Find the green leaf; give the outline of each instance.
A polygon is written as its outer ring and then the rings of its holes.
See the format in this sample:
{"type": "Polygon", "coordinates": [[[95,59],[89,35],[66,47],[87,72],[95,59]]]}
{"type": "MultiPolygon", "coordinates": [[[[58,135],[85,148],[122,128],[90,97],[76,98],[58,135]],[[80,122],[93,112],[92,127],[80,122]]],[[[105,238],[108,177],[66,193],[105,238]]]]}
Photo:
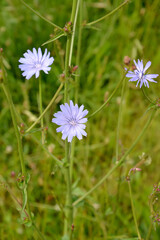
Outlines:
{"type": "Polygon", "coordinates": [[[27,188],[25,187],[22,192],[23,198],[22,210],[24,210],[26,206],[27,202],[27,188]]]}
{"type": "Polygon", "coordinates": [[[27,173],[25,181],[26,185],[27,183],[27,186],[30,180],[30,175],[31,174],[27,173]]]}
{"type": "Polygon", "coordinates": [[[57,35],[44,43],[41,45],[43,46],[52,42],[62,37],[63,36],[65,36],[65,33],[61,33],[57,35]]]}

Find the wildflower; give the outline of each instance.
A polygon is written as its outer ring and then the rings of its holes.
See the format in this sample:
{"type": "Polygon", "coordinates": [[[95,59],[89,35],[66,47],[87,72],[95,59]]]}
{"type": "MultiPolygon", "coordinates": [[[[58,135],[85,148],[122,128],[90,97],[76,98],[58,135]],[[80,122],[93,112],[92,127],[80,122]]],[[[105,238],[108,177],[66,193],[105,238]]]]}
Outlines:
{"type": "Polygon", "coordinates": [[[45,52],[43,56],[42,53],[41,48],[38,48],[38,52],[34,47],[32,52],[29,50],[28,49],[26,53],[24,53],[24,58],[20,58],[19,61],[22,64],[18,65],[22,72],[23,71],[22,75],[26,77],[27,81],[29,79],[35,74],[35,77],[38,78],[39,76],[40,70],[43,70],[47,75],[49,70],[50,72],[51,67],[48,67],[53,63],[54,59],[53,57],[50,57],[50,53],[49,51],[47,55],[47,49],[45,49],[45,52]]]}
{"type": "Polygon", "coordinates": [[[56,117],[52,119],[52,122],[57,124],[58,125],[62,125],[56,129],[58,133],[59,132],[62,132],[62,139],[65,140],[68,136],[68,142],[71,142],[73,137],[76,136],[80,140],[82,139],[82,135],[87,136],[87,133],[83,130],[86,128],[85,124],[83,124],[87,122],[87,118],[83,118],[88,114],[88,110],[84,110],[83,111],[84,107],[82,104],[79,108],[77,104],[74,105],[72,101],[70,99],[70,105],[67,103],[60,105],[60,107],[61,111],[59,111],[53,115],[56,117]]]}
{"type": "Polygon", "coordinates": [[[133,71],[128,71],[128,74],[127,72],[126,77],[131,78],[129,81],[137,81],[136,88],[140,82],[140,89],[144,83],[145,88],[147,86],[149,89],[149,85],[148,80],[149,82],[153,82],[157,83],[158,82],[152,79],[155,78],[156,78],[160,75],[156,74],[145,74],[146,70],[150,67],[151,63],[149,60],[145,66],[144,68],[143,65],[143,60],[140,61],[138,58],[138,63],[136,63],[135,59],[134,61],[136,69],[133,71]]]}

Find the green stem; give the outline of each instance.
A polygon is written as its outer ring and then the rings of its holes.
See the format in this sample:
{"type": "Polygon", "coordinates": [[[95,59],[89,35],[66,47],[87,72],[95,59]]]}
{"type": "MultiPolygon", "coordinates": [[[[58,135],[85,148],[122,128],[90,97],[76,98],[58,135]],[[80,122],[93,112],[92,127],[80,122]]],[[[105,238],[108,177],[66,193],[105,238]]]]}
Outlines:
{"type": "Polygon", "coordinates": [[[27,129],[25,133],[29,132],[41,119],[44,115],[49,109],[52,105],[57,97],[62,88],[64,84],[62,82],[61,84],[57,90],[55,94],[48,105],[42,113],[32,125],[27,129]]]}
{"type": "Polygon", "coordinates": [[[125,82],[125,80],[124,80],[122,85],[121,96],[120,104],[119,109],[118,119],[117,128],[116,144],[116,162],[118,162],[119,152],[119,140],[120,130],[120,126],[122,114],[123,97],[124,97],[125,82]]]}
{"type": "Polygon", "coordinates": [[[17,125],[16,114],[15,114],[13,102],[8,88],[7,83],[2,83],[2,87],[7,98],[9,105],[11,113],[13,123],[16,136],[18,145],[18,149],[20,161],[21,164],[22,174],[23,175],[25,176],[26,173],[24,159],[23,154],[22,143],[20,133],[17,125]]]}
{"type": "Polygon", "coordinates": [[[74,42],[75,34],[77,19],[79,7],[80,0],[77,0],[77,5],[75,0],[73,2],[74,4],[71,18],[71,22],[73,21],[73,31],[71,39],[70,53],[69,56],[69,66],[71,66],[72,55],[74,42]],[[73,18],[74,20],[72,20],[73,18]]]}
{"type": "Polygon", "coordinates": [[[83,11],[82,13],[83,5],[83,0],[81,0],[80,3],[79,19],[79,24],[78,39],[77,54],[76,60],[76,64],[78,67],[78,73],[75,78],[75,86],[76,84],[75,93],[75,102],[78,103],[78,97],[79,83],[80,67],[80,53],[81,49],[82,33],[82,25],[83,17],[82,15],[83,11]]]}
{"type": "Polygon", "coordinates": [[[63,28],[60,27],[47,19],[40,14],[32,8],[26,3],[22,0],[20,0],[25,6],[38,16],[45,21],[56,28],[62,31],[64,31],[63,28]]]}
{"type": "Polygon", "coordinates": [[[123,3],[116,8],[112,11],[104,16],[96,20],[86,24],[86,26],[90,26],[99,22],[105,19],[113,14],[125,5],[129,2],[129,0],[125,0],[127,1],[123,1],[125,2],[123,3]]]}
{"type": "MultiPolygon", "coordinates": [[[[77,18],[78,10],[78,6],[80,7],[79,16],[79,25],[78,38],[77,55],[76,60],[76,64],[78,67],[79,69],[80,58],[81,42],[82,26],[82,8],[83,0],[79,1],[78,1],[77,5],[75,18],[77,18]]],[[[75,148],[75,141],[76,141],[75,137],[72,141],[71,147],[70,164],[70,173],[71,181],[72,183],[73,171],[74,158],[75,148]]],[[[78,85],[79,75],[78,73],[75,77],[75,103],[78,103],[78,85]]],[[[76,21],[74,21],[73,34],[75,34],[76,21]]],[[[73,35],[72,38],[73,40],[73,35]]]]}
{"type": "MultiPolygon", "coordinates": [[[[39,102],[40,116],[41,116],[43,111],[42,100],[42,89],[41,76],[39,76],[39,102]]],[[[42,136],[42,144],[46,143],[45,142],[44,128],[43,130],[44,124],[43,117],[41,117],[41,122],[42,136]]]]}
{"type": "MultiPolygon", "coordinates": [[[[7,80],[5,75],[5,71],[2,60],[2,57],[0,58],[1,62],[2,72],[3,76],[3,80],[2,87],[7,98],[9,105],[11,113],[13,123],[16,136],[18,144],[18,149],[21,166],[22,174],[24,176],[26,176],[26,171],[25,166],[23,153],[22,142],[21,136],[18,128],[17,119],[15,110],[15,106],[14,106],[13,102],[8,86],[7,80]]],[[[34,224],[33,221],[30,208],[29,199],[27,199],[27,207],[30,220],[32,223],[33,224],[34,224]]],[[[28,188],[27,190],[27,196],[28,194],[28,188]]],[[[45,240],[44,237],[43,240],[45,240]]]]}
{"type": "Polygon", "coordinates": [[[72,183],[73,174],[73,170],[74,156],[75,150],[74,152],[75,148],[75,140],[77,139],[73,138],[71,145],[71,149],[70,160],[70,178],[72,183]]]}
{"type": "Polygon", "coordinates": [[[119,88],[119,87],[124,79],[125,78],[123,75],[123,77],[119,82],[114,90],[108,99],[94,112],[88,117],[88,119],[92,117],[103,109],[112,98],[119,88]]]}
{"type": "Polygon", "coordinates": [[[141,240],[142,239],[139,231],[137,220],[134,206],[132,192],[130,181],[129,179],[128,181],[129,191],[131,202],[133,216],[135,224],[138,237],[139,240],[141,240]]]}
{"type": "Polygon", "coordinates": [[[134,142],[131,146],[122,157],[115,166],[111,169],[109,171],[96,185],[87,192],[81,197],[74,202],[73,205],[74,206],[75,206],[84,199],[95,190],[112,174],[124,161],[128,155],[133,149],[139,141],[141,137],[142,137],[149,126],[155,114],[156,110],[157,109],[153,109],[152,113],[150,117],[147,122],[143,128],[141,132],[138,136],[134,142]]]}
{"type": "MultiPolygon", "coordinates": [[[[63,165],[63,164],[58,158],[48,151],[48,150],[45,145],[43,145],[33,134],[31,135],[33,139],[41,148],[43,150],[56,162],[59,167],[62,167],[63,165]]],[[[27,125],[23,120],[21,117],[16,111],[15,106],[14,109],[16,116],[20,123],[22,123],[26,126],[24,127],[27,127],[27,125]]]]}
{"type": "Polygon", "coordinates": [[[146,240],[149,240],[150,238],[151,233],[153,225],[152,223],[152,219],[151,221],[148,232],[146,238],[146,240]]]}
{"type": "Polygon", "coordinates": [[[68,165],[65,170],[66,181],[67,187],[67,191],[66,204],[65,209],[66,207],[65,213],[66,219],[65,217],[64,228],[64,235],[68,235],[70,238],[71,240],[71,227],[73,220],[73,215],[72,198],[72,191],[71,186],[72,186],[70,174],[70,166],[69,149],[69,144],[67,140],[65,140],[65,161],[68,165]]]}
{"type": "Polygon", "coordinates": [[[143,85],[141,89],[142,89],[143,94],[148,101],[149,103],[154,104],[155,104],[147,95],[145,91],[143,85]]]}
{"type": "Polygon", "coordinates": [[[33,226],[36,231],[37,232],[39,237],[41,238],[39,239],[45,240],[44,236],[42,234],[34,223],[33,222],[33,226]]]}
{"type": "MultiPolygon", "coordinates": [[[[71,65],[72,60],[73,44],[74,44],[75,32],[77,18],[78,12],[79,0],[73,0],[72,7],[71,19],[70,20],[73,24],[73,32],[69,35],[68,33],[67,38],[66,50],[65,65],[65,82],[64,97],[64,101],[65,103],[69,101],[68,90],[68,89],[69,69],[71,65]]],[[[72,198],[72,194],[71,185],[72,185],[70,173],[70,167],[69,148],[69,144],[67,140],[65,140],[65,161],[68,165],[69,166],[65,169],[65,173],[67,186],[66,208],[66,212],[65,210],[66,216],[64,224],[64,235],[68,235],[70,240],[72,238],[72,234],[71,227],[73,220],[73,215],[72,198]]]]}

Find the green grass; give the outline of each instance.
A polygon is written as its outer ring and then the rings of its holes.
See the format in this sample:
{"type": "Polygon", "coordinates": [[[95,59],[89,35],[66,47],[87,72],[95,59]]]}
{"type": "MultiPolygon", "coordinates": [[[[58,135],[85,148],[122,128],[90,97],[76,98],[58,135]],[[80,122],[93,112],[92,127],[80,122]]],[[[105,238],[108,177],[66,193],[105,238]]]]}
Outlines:
{"type": "MultiPolygon", "coordinates": [[[[151,73],[160,73],[159,69],[160,57],[160,18],[159,14],[160,4],[159,0],[133,0],[111,17],[95,25],[97,29],[84,27],[82,31],[82,43],[80,59],[80,78],[79,103],[84,104],[91,114],[104,102],[104,96],[107,92],[111,94],[123,74],[123,59],[126,54],[133,59],[144,59],[145,62],[152,60],[151,73]]],[[[136,239],[137,236],[132,214],[128,186],[125,178],[130,168],[140,161],[139,156],[144,152],[152,158],[150,165],[141,165],[142,171],[134,175],[131,182],[136,212],[141,236],[146,239],[151,220],[151,215],[148,202],[154,184],[159,182],[159,162],[160,156],[159,133],[159,111],[155,117],[146,134],[127,158],[124,165],[110,176],[108,180],[79,205],[75,210],[74,233],[75,239],[83,240],[88,239],[98,240],[103,239],[136,239]]],[[[32,122],[31,114],[36,117],[39,113],[38,108],[38,82],[34,77],[28,81],[23,78],[18,67],[18,60],[27,49],[37,48],[47,41],[54,32],[53,28],[29,10],[18,0],[1,0],[0,7],[0,45],[3,49],[10,90],[17,110],[29,126],[32,122]]],[[[38,227],[47,239],[62,239],[64,214],[58,208],[59,202],[63,207],[65,203],[66,186],[63,174],[55,165],[53,161],[34,141],[29,134],[23,140],[24,152],[27,169],[31,175],[31,180],[29,184],[29,196],[31,203],[31,209],[35,216],[35,220],[38,227]]],[[[80,141],[76,141],[73,178],[74,188],[74,200],[83,193],[93,187],[104,174],[113,166],[115,158],[115,144],[118,113],[119,106],[118,101],[121,93],[120,89],[107,107],[88,122],[87,127],[88,137],[80,141]]],[[[20,170],[16,139],[7,100],[0,88],[0,173],[9,185],[13,193],[20,201],[21,197],[20,191],[17,189],[16,178],[20,170]],[[16,177],[11,177],[12,170],[16,173],[16,177]],[[7,151],[9,145],[12,151],[7,151]]],[[[129,148],[147,120],[149,113],[145,114],[148,104],[140,89],[127,81],[126,83],[120,131],[120,156],[129,148]]],[[[18,223],[19,214],[16,209],[16,205],[7,191],[1,186],[0,195],[0,240],[38,239],[37,235],[32,228],[26,228],[18,223]]],[[[59,76],[64,70],[64,59],[66,38],[64,37],[43,47],[43,51],[47,46],[55,60],[49,75],[42,74],[43,107],[47,106],[60,83],[59,76]]],[[[28,0],[28,4],[43,15],[58,25],[63,27],[70,17],[72,1],[28,0]]],[[[44,117],[46,126],[48,126],[47,142],[46,146],[61,160],[64,156],[64,144],[61,139],[61,134],[56,135],[56,126],[51,121],[53,113],[59,109],[59,103],[63,102],[63,90],[57,101],[44,117]]],[[[119,0],[97,1],[86,0],[83,6],[83,21],[90,22],[104,15],[119,5],[123,1],[119,0]]],[[[159,83],[150,86],[146,91],[150,98],[155,99],[159,97],[160,87],[159,83]]],[[[152,229],[150,240],[158,240],[160,235],[160,229],[157,225],[157,230],[152,229]]],[[[75,65],[77,48],[78,34],[76,34],[73,56],[73,65],[75,65]]],[[[73,99],[75,86],[73,82],[70,94],[73,99]]],[[[35,137],[41,138],[40,132],[35,132],[35,137]]]]}

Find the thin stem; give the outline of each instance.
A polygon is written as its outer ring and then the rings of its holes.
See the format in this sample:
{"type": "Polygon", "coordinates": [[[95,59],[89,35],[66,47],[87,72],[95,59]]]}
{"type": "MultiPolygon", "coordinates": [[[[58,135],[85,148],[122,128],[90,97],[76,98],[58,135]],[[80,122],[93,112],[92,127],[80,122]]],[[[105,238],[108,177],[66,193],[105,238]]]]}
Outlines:
{"type": "MultiPolygon", "coordinates": [[[[56,162],[59,167],[62,167],[63,165],[63,163],[55,156],[51,153],[50,153],[46,147],[47,146],[44,146],[33,134],[31,135],[33,139],[41,148],[43,150],[56,162]]],[[[16,112],[15,106],[14,105],[14,110],[17,118],[19,122],[23,123],[25,126],[26,128],[27,126],[27,125],[23,120],[20,115],[16,112]]]]}
{"type": "Polygon", "coordinates": [[[16,136],[18,145],[18,149],[20,161],[21,164],[22,174],[23,175],[25,176],[26,173],[24,159],[23,154],[22,143],[20,134],[17,124],[16,116],[14,110],[13,102],[8,88],[7,83],[2,83],[2,87],[5,94],[7,98],[9,105],[11,113],[13,123],[16,136]]]}
{"type": "Polygon", "coordinates": [[[123,97],[124,97],[125,82],[125,80],[124,80],[122,85],[121,96],[120,104],[119,109],[118,118],[117,129],[116,144],[116,162],[118,162],[119,152],[119,140],[120,130],[120,126],[122,114],[123,97]]]}
{"type": "Polygon", "coordinates": [[[132,192],[130,181],[129,179],[128,181],[129,191],[131,202],[133,216],[135,224],[138,237],[139,240],[141,240],[142,239],[139,231],[137,220],[134,206],[132,192]]]}
{"type": "Polygon", "coordinates": [[[155,104],[147,95],[144,89],[144,87],[141,88],[143,93],[145,97],[148,101],[149,103],[154,104],[155,104]]]}
{"type": "Polygon", "coordinates": [[[73,170],[74,156],[75,150],[74,152],[75,148],[75,140],[76,140],[74,137],[71,143],[71,148],[70,161],[70,178],[72,183],[73,174],[73,170]]]}
{"type": "Polygon", "coordinates": [[[39,237],[41,238],[39,239],[45,240],[45,238],[44,237],[35,224],[34,222],[33,225],[33,226],[36,231],[37,232],[39,237]]]}
{"type": "Polygon", "coordinates": [[[59,26],[50,21],[44,17],[39,13],[32,8],[26,3],[22,0],[20,0],[25,6],[38,16],[45,21],[56,28],[62,31],[64,31],[63,28],[62,28],[59,26]]]}
{"type": "Polygon", "coordinates": [[[133,149],[139,141],[141,137],[142,137],[149,126],[155,114],[156,110],[157,109],[153,109],[152,113],[146,124],[144,126],[142,130],[134,142],[131,146],[122,157],[115,166],[111,169],[109,171],[96,185],[87,192],[81,197],[74,202],[73,205],[74,206],[75,206],[84,199],[95,190],[112,174],[124,161],[128,155],[133,149]]]}
{"type": "Polygon", "coordinates": [[[94,112],[88,117],[88,119],[92,117],[103,109],[112,98],[117,91],[123,80],[124,80],[125,76],[123,76],[123,77],[119,82],[114,90],[108,99],[94,112]]]}
{"type": "Polygon", "coordinates": [[[80,67],[80,53],[81,49],[82,35],[82,27],[83,29],[82,25],[83,17],[82,15],[83,13],[82,9],[83,11],[82,6],[83,8],[83,0],[81,0],[80,3],[79,18],[79,24],[78,39],[77,54],[76,60],[76,64],[78,67],[78,73],[75,78],[75,86],[76,84],[75,93],[75,102],[78,103],[78,95],[79,83],[80,67]]]}
{"type": "Polygon", "coordinates": [[[44,115],[49,109],[52,105],[57,97],[62,88],[64,84],[62,82],[61,84],[53,97],[48,105],[42,113],[32,125],[27,129],[25,133],[29,132],[41,119],[44,115]]]}
{"type": "MultiPolygon", "coordinates": [[[[73,32],[69,35],[68,33],[67,38],[66,50],[65,63],[65,82],[64,97],[64,101],[65,103],[69,101],[68,90],[68,89],[69,69],[71,65],[72,59],[73,46],[74,42],[75,32],[77,16],[78,12],[79,0],[73,0],[72,7],[71,19],[70,20],[73,24],[73,32]]],[[[66,208],[65,214],[66,212],[66,217],[64,223],[64,235],[68,235],[70,240],[72,238],[71,223],[72,225],[73,217],[72,197],[72,193],[71,186],[72,185],[70,173],[70,167],[69,148],[69,144],[67,140],[65,140],[65,161],[68,165],[68,166],[65,171],[66,180],[67,186],[66,208]]]]}
{"type": "MultiPolygon", "coordinates": [[[[81,43],[82,27],[82,8],[83,0],[79,0],[81,1],[78,1],[76,11],[75,19],[73,29],[73,33],[75,36],[75,30],[77,18],[78,11],[78,7],[80,8],[79,13],[79,23],[78,40],[77,49],[76,64],[78,67],[78,71],[80,71],[79,69],[80,57],[81,43]]],[[[71,181],[72,183],[73,173],[74,156],[75,152],[75,143],[76,139],[74,138],[72,141],[71,147],[70,164],[70,175],[71,181]]],[[[75,77],[75,103],[78,103],[78,85],[79,75],[78,73],[75,77]]],[[[74,36],[72,34],[72,41],[74,40],[74,36]]],[[[71,55],[69,56],[72,56],[72,52],[71,55]]]]}
{"type": "Polygon", "coordinates": [[[152,229],[153,226],[152,221],[151,221],[148,232],[146,238],[146,240],[149,240],[150,238],[151,233],[152,229]]]}
{"type": "MultiPolygon", "coordinates": [[[[59,167],[62,167],[63,165],[63,163],[55,156],[51,153],[50,153],[46,147],[47,146],[45,146],[33,135],[30,136],[33,138],[33,139],[41,148],[43,150],[56,162],[59,167]]],[[[16,114],[17,119],[18,117],[19,122],[23,123],[25,126],[26,128],[27,126],[27,125],[23,120],[21,117],[16,111],[15,107],[14,106],[14,110],[16,114]]]]}
{"type": "Polygon", "coordinates": [[[125,2],[123,3],[116,8],[112,11],[104,16],[96,20],[86,24],[86,26],[90,26],[99,22],[103,20],[112,15],[121,8],[129,2],[129,0],[125,0],[127,1],[123,1],[125,2]]]}
{"type": "Polygon", "coordinates": [[[72,186],[70,174],[70,166],[69,149],[69,144],[67,140],[65,140],[65,160],[68,165],[66,169],[65,168],[65,172],[67,187],[67,188],[66,207],[65,205],[66,209],[66,212],[65,210],[66,216],[64,224],[64,235],[68,235],[67,234],[71,237],[71,227],[73,220],[73,215],[72,198],[72,193],[71,186],[72,186]]]}
{"type": "MultiPolygon", "coordinates": [[[[42,89],[41,76],[39,76],[39,102],[40,116],[41,116],[43,111],[42,100],[42,89]]],[[[46,143],[45,142],[44,128],[43,130],[44,124],[43,117],[41,117],[41,122],[42,136],[42,144],[46,143]]]]}
{"type": "MultiPolygon", "coordinates": [[[[16,136],[18,144],[18,149],[21,166],[22,174],[24,176],[26,176],[26,171],[25,166],[23,153],[22,142],[21,136],[18,128],[17,119],[15,110],[15,106],[14,106],[12,98],[8,87],[7,80],[5,75],[5,71],[2,60],[2,56],[0,56],[0,60],[2,69],[3,80],[2,87],[7,98],[9,105],[11,113],[13,123],[16,136]]],[[[32,216],[30,208],[29,199],[27,199],[27,204],[28,214],[31,222],[34,224],[32,217],[32,216]]],[[[27,195],[28,193],[28,188],[27,190],[27,195]]],[[[43,240],[45,240],[44,237],[43,240]]]]}
{"type": "MultiPolygon", "coordinates": [[[[71,39],[71,44],[69,58],[69,66],[71,66],[72,55],[74,42],[75,34],[75,32],[77,20],[78,13],[80,0],[77,0],[77,3],[74,7],[73,10],[75,11],[75,15],[73,14],[71,14],[75,16],[72,16],[71,17],[71,21],[72,23],[72,18],[74,17],[73,27],[73,31],[71,39]],[[76,9],[75,7],[76,5],[76,9]]],[[[76,1],[74,1],[75,2],[76,4],[76,1]]]]}

